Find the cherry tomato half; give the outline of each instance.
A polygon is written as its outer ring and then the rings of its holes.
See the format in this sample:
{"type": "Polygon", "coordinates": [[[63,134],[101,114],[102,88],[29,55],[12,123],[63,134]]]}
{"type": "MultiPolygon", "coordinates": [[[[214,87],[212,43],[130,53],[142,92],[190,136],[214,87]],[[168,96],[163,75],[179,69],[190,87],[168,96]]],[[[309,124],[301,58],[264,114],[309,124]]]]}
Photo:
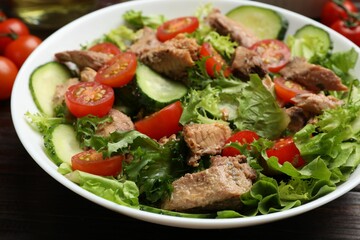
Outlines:
{"type": "Polygon", "coordinates": [[[158,140],[164,137],[168,137],[173,134],[175,134],[183,128],[179,125],[179,121],[183,110],[182,105],[180,101],[177,101],[173,103],[156,112],[149,116],[148,116],[141,120],[135,122],[135,129],[140,132],[154,139],[158,140]]]}
{"type": "Polygon", "coordinates": [[[231,72],[225,61],[217,51],[212,47],[210,43],[206,42],[204,42],[201,47],[200,50],[200,56],[204,58],[207,58],[205,62],[205,64],[206,70],[208,75],[213,78],[215,77],[222,72],[225,77],[229,76],[231,72]]]}
{"type": "Polygon", "coordinates": [[[158,27],[157,32],[157,38],[161,41],[163,42],[173,38],[180,33],[191,33],[195,31],[199,26],[199,22],[198,18],[190,16],[186,16],[188,17],[181,17],[177,18],[167,21],[158,27]]]}
{"type": "Polygon", "coordinates": [[[282,77],[278,76],[274,78],[274,86],[276,95],[280,100],[283,104],[292,103],[294,102],[291,99],[297,95],[297,94],[309,92],[311,91],[306,90],[303,86],[293,81],[289,80],[286,80],[282,77]]]}
{"type": "Polygon", "coordinates": [[[8,18],[1,22],[0,23],[0,54],[4,53],[5,49],[16,37],[24,35],[28,35],[30,33],[28,28],[20,19],[14,18],[8,18]],[[12,37],[9,35],[13,35],[12,37]]]}
{"type": "MultiPolygon", "coordinates": [[[[233,134],[231,137],[226,140],[225,144],[227,144],[233,142],[237,142],[242,145],[245,144],[250,144],[255,140],[259,139],[259,136],[255,132],[248,130],[243,130],[233,134]]],[[[235,156],[241,154],[241,152],[237,149],[233,147],[225,147],[222,151],[222,156],[235,156]]]]}
{"type": "MultiPolygon", "coordinates": [[[[339,6],[336,2],[332,0],[328,0],[323,6],[320,19],[322,23],[330,27],[332,24],[338,20],[342,20],[347,18],[347,14],[343,8],[339,6]]],[[[340,2],[344,8],[348,10],[350,12],[357,12],[358,10],[355,4],[350,0],[343,0],[342,3],[340,2]]]]}
{"type": "Polygon", "coordinates": [[[25,36],[20,36],[15,40],[8,44],[3,55],[10,59],[15,63],[18,68],[20,68],[31,53],[42,43],[41,39],[33,35],[23,35],[25,36]]]}
{"type": "Polygon", "coordinates": [[[4,100],[10,98],[12,90],[13,85],[15,81],[18,71],[18,69],[14,63],[9,59],[5,57],[1,56],[0,57],[0,100],[4,100]]]}
{"type": "Polygon", "coordinates": [[[114,101],[114,90],[110,87],[106,85],[101,84],[97,82],[80,82],[80,83],[70,86],[67,90],[65,94],[65,101],[68,108],[71,113],[75,116],[79,118],[87,115],[91,115],[99,117],[103,117],[109,112],[113,105],[114,101]]]}
{"type": "Polygon", "coordinates": [[[261,57],[264,64],[268,71],[275,73],[279,72],[290,60],[291,54],[289,49],[287,45],[283,42],[279,40],[275,39],[266,39],[255,43],[254,45],[249,48],[257,52],[261,57]]]}
{"type": "Polygon", "coordinates": [[[135,54],[131,52],[125,52],[119,54],[115,56],[101,68],[98,71],[95,77],[95,81],[113,87],[121,87],[125,85],[130,82],[133,78],[135,74],[137,65],[137,60],[135,54]]]}
{"type": "Polygon", "coordinates": [[[122,162],[125,156],[118,155],[107,158],[104,159],[102,153],[96,151],[92,149],[77,154],[71,157],[71,161],[73,170],[78,170],[97,175],[104,176],[115,176],[119,174],[121,170],[122,166],[122,162]]]}
{"type": "Polygon", "coordinates": [[[108,42],[102,42],[104,43],[99,43],[94,45],[89,48],[90,51],[93,51],[105,53],[115,55],[113,56],[120,54],[121,52],[121,51],[115,44],[108,42]]]}
{"type": "Polygon", "coordinates": [[[280,165],[284,164],[284,162],[290,162],[295,168],[302,167],[305,163],[304,159],[301,156],[299,151],[294,142],[292,137],[285,137],[287,138],[282,138],[276,141],[272,148],[266,150],[266,153],[268,157],[274,156],[278,158],[278,161],[280,165]]]}

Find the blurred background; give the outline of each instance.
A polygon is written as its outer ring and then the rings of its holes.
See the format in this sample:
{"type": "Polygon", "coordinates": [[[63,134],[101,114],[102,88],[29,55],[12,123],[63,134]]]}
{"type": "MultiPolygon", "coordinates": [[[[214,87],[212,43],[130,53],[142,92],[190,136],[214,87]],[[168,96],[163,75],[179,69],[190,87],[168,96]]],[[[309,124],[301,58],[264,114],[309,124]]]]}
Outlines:
{"type": "MultiPolygon", "coordinates": [[[[321,11],[325,3],[329,1],[330,0],[252,0],[254,1],[261,2],[281,7],[301,14],[312,18],[319,19],[321,16],[321,11]]],[[[352,0],[353,3],[359,7],[360,7],[360,0],[352,0]]]]}
{"type": "Polygon", "coordinates": [[[253,0],[256,1],[261,2],[281,7],[301,14],[312,18],[319,18],[321,13],[321,10],[323,6],[328,0],[253,0]]]}
{"type": "Polygon", "coordinates": [[[1,0],[0,8],[5,12],[7,16],[16,17],[21,19],[28,25],[31,30],[38,31],[53,31],[82,16],[88,13],[101,8],[118,3],[124,2],[126,0],[1,0]]]}
{"type": "MultiPolygon", "coordinates": [[[[22,19],[30,28],[38,30],[55,30],[77,18],[94,10],[118,3],[124,2],[128,0],[0,0],[0,8],[9,16],[18,17],[22,19]]],[[[281,7],[301,14],[312,18],[319,19],[321,16],[321,9],[328,0],[251,0],[254,1],[261,2],[281,7]]],[[[351,0],[358,7],[360,7],[360,0],[351,0]]]]}

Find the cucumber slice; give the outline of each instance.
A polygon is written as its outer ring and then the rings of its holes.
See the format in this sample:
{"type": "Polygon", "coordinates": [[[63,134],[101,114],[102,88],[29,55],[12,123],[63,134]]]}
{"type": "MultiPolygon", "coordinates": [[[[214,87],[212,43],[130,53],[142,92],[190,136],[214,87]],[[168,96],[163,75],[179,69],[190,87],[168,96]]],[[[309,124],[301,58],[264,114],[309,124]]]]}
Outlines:
{"type": "Polygon", "coordinates": [[[312,39],[311,41],[311,45],[315,50],[316,53],[321,56],[324,57],[332,50],[333,45],[329,33],[322,29],[316,26],[309,24],[305,25],[299,29],[295,32],[294,37],[297,39],[312,39]]]}
{"type": "Polygon", "coordinates": [[[176,81],[171,80],[162,76],[147,66],[143,64],[138,64],[136,72],[136,77],[135,81],[137,86],[137,92],[140,97],[139,101],[147,107],[152,110],[157,110],[183,97],[187,93],[188,89],[183,83],[176,81]]]}
{"type": "Polygon", "coordinates": [[[49,62],[40,66],[33,71],[30,77],[29,85],[32,97],[39,111],[49,116],[54,116],[53,100],[52,100],[56,90],[56,86],[63,83],[72,77],[71,71],[64,65],[58,62],[49,62]]]}
{"type": "Polygon", "coordinates": [[[55,164],[59,165],[64,162],[71,165],[71,157],[76,154],[83,151],[80,146],[79,142],[76,138],[76,133],[72,126],[68,124],[60,124],[54,126],[49,130],[49,134],[45,135],[44,142],[45,148],[47,153],[49,157],[55,164]]]}
{"type": "Polygon", "coordinates": [[[229,11],[226,16],[242,24],[246,28],[250,30],[256,36],[261,40],[266,39],[276,39],[283,40],[288,27],[288,21],[281,15],[277,12],[273,10],[261,7],[255,6],[242,5],[229,11]]]}

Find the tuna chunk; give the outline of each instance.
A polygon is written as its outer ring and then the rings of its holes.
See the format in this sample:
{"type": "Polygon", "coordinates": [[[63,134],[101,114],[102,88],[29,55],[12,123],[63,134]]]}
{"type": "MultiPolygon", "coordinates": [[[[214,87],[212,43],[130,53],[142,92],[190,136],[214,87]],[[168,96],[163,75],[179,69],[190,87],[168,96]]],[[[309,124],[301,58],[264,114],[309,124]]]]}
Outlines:
{"type": "Polygon", "coordinates": [[[79,79],[77,78],[69,78],[65,83],[56,86],[55,93],[53,97],[53,105],[56,106],[61,105],[65,100],[65,94],[67,90],[71,85],[75,85],[75,84],[79,83],[79,79]]]}
{"type": "Polygon", "coordinates": [[[156,36],[156,31],[148,27],[144,27],[142,31],[141,36],[136,40],[134,44],[133,44],[129,47],[129,51],[133,52],[139,57],[140,57],[151,49],[163,44],[163,43],[158,40],[156,36]]]}
{"type": "Polygon", "coordinates": [[[287,128],[292,132],[294,132],[294,133],[302,129],[307,123],[307,122],[310,118],[303,108],[295,106],[293,106],[291,107],[286,109],[286,112],[290,118],[290,121],[287,128]]]}
{"type": "Polygon", "coordinates": [[[332,109],[337,107],[341,105],[342,101],[334,97],[330,96],[326,96],[322,94],[304,93],[296,95],[292,100],[294,101],[295,106],[299,107],[303,109],[307,112],[317,115],[317,114],[321,114],[324,110],[328,109],[332,109]]]}
{"type": "Polygon", "coordinates": [[[225,142],[231,135],[231,131],[230,127],[224,124],[216,123],[211,124],[191,124],[185,125],[183,129],[183,133],[184,139],[191,150],[192,154],[188,162],[189,166],[198,166],[198,161],[202,156],[207,154],[212,155],[219,154],[225,144],[225,142]]]}
{"type": "Polygon", "coordinates": [[[346,91],[349,89],[344,85],[343,85],[340,78],[332,71],[328,69],[321,66],[309,63],[303,58],[296,57],[290,62],[279,72],[284,78],[295,81],[306,87],[307,89],[312,91],[317,92],[324,90],[346,91]]]}
{"type": "Polygon", "coordinates": [[[185,36],[181,34],[174,38],[165,42],[157,47],[148,49],[139,56],[139,60],[157,72],[175,80],[183,80],[187,78],[187,70],[195,65],[194,61],[198,59],[198,53],[200,46],[197,44],[195,39],[186,38],[185,36]]]}
{"type": "Polygon", "coordinates": [[[211,158],[211,166],[207,169],[200,172],[185,175],[172,183],[173,187],[173,191],[170,198],[164,201],[162,205],[163,209],[185,212],[200,211],[233,210],[238,210],[241,208],[242,204],[239,197],[250,190],[252,183],[256,178],[256,173],[246,162],[246,157],[242,155],[238,155],[234,157],[223,157],[218,155],[211,158]]]}
{"type": "Polygon", "coordinates": [[[87,67],[91,68],[97,71],[98,70],[108,61],[114,56],[112,55],[99,52],[84,50],[74,50],[72,51],[68,51],[56,53],[55,56],[60,62],[71,62],[73,63],[81,70],[87,67]]]}
{"type": "Polygon", "coordinates": [[[261,58],[255,51],[240,46],[236,48],[235,52],[231,66],[231,68],[233,75],[243,80],[247,80],[249,79],[249,75],[254,73],[258,74],[260,78],[264,77],[266,75],[267,71],[266,71],[261,58]]]}
{"type": "Polygon", "coordinates": [[[103,136],[107,136],[116,131],[129,131],[134,129],[134,125],[130,117],[129,117],[120,111],[116,109],[111,109],[109,113],[109,116],[111,116],[113,120],[111,123],[106,123],[102,125],[98,126],[98,128],[96,132],[96,134],[103,136]]]}
{"type": "Polygon", "coordinates": [[[216,9],[210,13],[206,19],[210,26],[215,29],[218,33],[225,36],[229,35],[232,40],[236,42],[241,46],[248,48],[250,47],[259,40],[255,35],[245,28],[239,23],[229,18],[221,13],[220,10],[216,9]]]}
{"type": "Polygon", "coordinates": [[[96,71],[91,68],[87,67],[85,67],[80,73],[80,80],[83,82],[91,82],[95,81],[95,77],[97,73],[96,71]]]}

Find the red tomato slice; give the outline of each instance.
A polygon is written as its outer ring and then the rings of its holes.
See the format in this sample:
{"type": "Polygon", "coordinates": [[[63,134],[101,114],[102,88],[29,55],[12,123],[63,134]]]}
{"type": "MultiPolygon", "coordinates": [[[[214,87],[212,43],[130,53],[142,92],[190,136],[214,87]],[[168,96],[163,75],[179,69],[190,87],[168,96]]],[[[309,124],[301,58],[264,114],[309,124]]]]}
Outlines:
{"type": "Polygon", "coordinates": [[[311,92],[307,90],[303,87],[303,86],[293,81],[289,80],[285,80],[284,78],[280,77],[276,77],[275,76],[274,81],[275,92],[277,96],[283,104],[292,103],[294,101],[290,100],[298,94],[302,93],[311,92]]]}
{"type": "Polygon", "coordinates": [[[227,78],[230,74],[230,68],[227,66],[225,61],[217,51],[212,47],[210,43],[206,42],[204,42],[201,47],[200,50],[200,56],[203,58],[207,58],[205,62],[205,64],[206,70],[208,75],[213,78],[215,77],[223,71],[223,75],[227,78]]]}
{"type": "Polygon", "coordinates": [[[274,156],[278,158],[279,165],[280,164],[284,164],[284,162],[290,162],[295,168],[302,167],[305,163],[304,159],[301,156],[299,151],[294,142],[292,137],[288,137],[286,138],[282,138],[276,141],[273,147],[265,151],[268,157],[274,156]]]}
{"type": "Polygon", "coordinates": [[[259,41],[252,46],[249,48],[257,52],[261,57],[264,64],[268,71],[275,73],[279,72],[289,61],[291,56],[290,50],[286,44],[279,40],[273,39],[267,39],[259,41]]]}
{"type": "Polygon", "coordinates": [[[113,56],[120,54],[121,52],[121,51],[115,44],[108,42],[102,42],[104,43],[100,43],[96,44],[89,48],[90,51],[93,51],[105,53],[115,55],[113,56]]]}
{"type": "Polygon", "coordinates": [[[115,176],[119,174],[122,168],[122,162],[125,156],[119,155],[110,157],[104,159],[102,154],[92,149],[82,152],[78,153],[71,158],[72,168],[74,170],[78,170],[89,173],[102,176],[115,176]]]}
{"type": "Polygon", "coordinates": [[[195,31],[199,26],[199,22],[198,18],[190,16],[186,16],[188,17],[183,17],[177,18],[167,21],[158,27],[157,32],[157,38],[161,41],[163,42],[173,38],[180,33],[191,33],[195,31]]]}
{"type": "Polygon", "coordinates": [[[139,121],[135,122],[135,129],[140,132],[154,139],[158,140],[163,137],[168,137],[173,134],[175,134],[183,128],[179,125],[179,121],[183,110],[181,102],[177,101],[169,105],[149,116],[139,121]]]}
{"type": "Polygon", "coordinates": [[[93,115],[99,117],[105,116],[109,112],[113,105],[114,101],[114,90],[110,87],[106,85],[101,84],[97,82],[80,82],[80,83],[70,86],[67,90],[65,94],[65,101],[67,106],[69,110],[74,116],[79,117],[83,117],[87,115],[93,115]]]}
{"type": "Polygon", "coordinates": [[[130,82],[133,78],[135,74],[137,63],[136,55],[131,52],[125,52],[119,54],[115,56],[101,68],[98,71],[95,77],[95,81],[113,87],[121,87],[125,85],[130,82]]]}
{"type": "MultiPolygon", "coordinates": [[[[245,144],[250,144],[255,140],[259,139],[259,136],[255,132],[248,130],[243,130],[238,132],[237,132],[231,136],[231,137],[226,140],[225,144],[227,144],[231,142],[237,142],[242,145],[245,144]]],[[[233,147],[225,147],[222,151],[222,156],[235,156],[241,154],[241,152],[237,149],[233,147]]]]}

